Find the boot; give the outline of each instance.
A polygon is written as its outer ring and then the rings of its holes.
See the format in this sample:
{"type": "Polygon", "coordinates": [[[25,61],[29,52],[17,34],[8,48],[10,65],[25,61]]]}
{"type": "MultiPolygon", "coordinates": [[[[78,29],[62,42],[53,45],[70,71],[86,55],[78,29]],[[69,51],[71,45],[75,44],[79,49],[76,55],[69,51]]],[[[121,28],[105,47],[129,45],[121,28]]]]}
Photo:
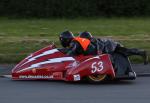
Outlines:
{"type": "Polygon", "coordinates": [[[144,61],[144,65],[147,65],[148,63],[148,56],[146,51],[145,50],[141,50],[134,48],[132,49],[127,49],[128,56],[129,55],[138,55],[142,56],[144,61]]]}
{"type": "Polygon", "coordinates": [[[148,56],[146,51],[141,51],[140,54],[142,56],[144,60],[144,65],[147,65],[148,63],[148,56]]]}

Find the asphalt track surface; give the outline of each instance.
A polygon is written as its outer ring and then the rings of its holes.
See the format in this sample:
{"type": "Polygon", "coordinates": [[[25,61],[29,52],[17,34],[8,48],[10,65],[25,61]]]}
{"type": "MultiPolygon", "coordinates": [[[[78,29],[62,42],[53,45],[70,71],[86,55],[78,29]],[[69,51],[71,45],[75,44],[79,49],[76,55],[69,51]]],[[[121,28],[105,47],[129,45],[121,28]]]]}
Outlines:
{"type": "MultiPolygon", "coordinates": [[[[61,81],[12,81],[11,79],[7,78],[0,78],[0,103],[150,103],[150,77],[137,77],[137,79],[132,81],[123,81],[109,82],[101,84],[78,83],[68,83],[61,81]]],[[[137,65],[133,67],[140,68],[146,70],[145,68],[150,69],[150,65],[149,65],[144,68],[145,67],[141,65],[137,65]]]]}

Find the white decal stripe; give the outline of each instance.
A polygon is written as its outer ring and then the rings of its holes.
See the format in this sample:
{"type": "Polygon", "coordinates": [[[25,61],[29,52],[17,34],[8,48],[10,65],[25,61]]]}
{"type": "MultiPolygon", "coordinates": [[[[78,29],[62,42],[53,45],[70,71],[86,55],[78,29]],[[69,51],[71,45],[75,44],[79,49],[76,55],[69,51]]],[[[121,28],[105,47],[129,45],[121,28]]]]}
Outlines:
{"type": "Polygon", "coordinates": [[[95,57],[90,58],[82,62],[83,63],[95,58],[99,59],[100,57],[99,56],[95,56],[95,57]]]}
{"type": "Polygon", "coordinates": [[[59,58],[50,59],[47,61],[41,62],[34,64],[27,68],[23,69],[17,72],[20,72],[34,68],[36,68],[40,66],[40,65],[52,63],[57,63],[65,61],[74,61],[75,59],[71,57],[63,57],[59,58]]]}
{"type": "Polygon", "coordinates": [[[59,51],[57,49],[54,49],[46,51],[41,54],[36,56],[29,59],[29,61],[31,61],[35,60],[35,59],[49,54],[52,54],[59,51]]]}
{"type": "Polygon", "coordinates": [[[33,57],[29,59],[28,60],[28,61],[21,65],[21,66],[25,64],[35,60],[40,57],[47,55],[52,54],[56,52],[58,52],[58,50],[57,49],[54,49],[46,51],[39,55],[33,57]]]}

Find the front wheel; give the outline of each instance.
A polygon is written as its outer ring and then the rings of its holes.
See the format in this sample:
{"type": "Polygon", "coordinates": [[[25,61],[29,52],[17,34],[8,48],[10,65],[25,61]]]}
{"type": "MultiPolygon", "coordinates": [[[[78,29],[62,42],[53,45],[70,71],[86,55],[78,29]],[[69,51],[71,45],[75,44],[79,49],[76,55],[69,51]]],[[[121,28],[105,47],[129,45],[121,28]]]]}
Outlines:
{"type": "Polygon", "coordinates": [[[105,81],[107,77],[107,75],[105,74],[95,74],[93,75],[87,76],[87,80],[90,82],[96,83],[105,81]]]}

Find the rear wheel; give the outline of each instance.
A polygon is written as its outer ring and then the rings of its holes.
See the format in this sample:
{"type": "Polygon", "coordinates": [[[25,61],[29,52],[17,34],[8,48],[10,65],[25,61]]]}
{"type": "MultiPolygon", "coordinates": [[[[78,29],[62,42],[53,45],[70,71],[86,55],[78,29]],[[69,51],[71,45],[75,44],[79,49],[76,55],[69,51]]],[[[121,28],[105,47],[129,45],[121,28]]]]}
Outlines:
{"type": "Polygon", "coordinates": [[[107,76],[106,74],[96,74],[88,76],[87,77],[88,81],[91,82],[96,83],[101,82],[105,80],[106,80],[107,76]]]}

